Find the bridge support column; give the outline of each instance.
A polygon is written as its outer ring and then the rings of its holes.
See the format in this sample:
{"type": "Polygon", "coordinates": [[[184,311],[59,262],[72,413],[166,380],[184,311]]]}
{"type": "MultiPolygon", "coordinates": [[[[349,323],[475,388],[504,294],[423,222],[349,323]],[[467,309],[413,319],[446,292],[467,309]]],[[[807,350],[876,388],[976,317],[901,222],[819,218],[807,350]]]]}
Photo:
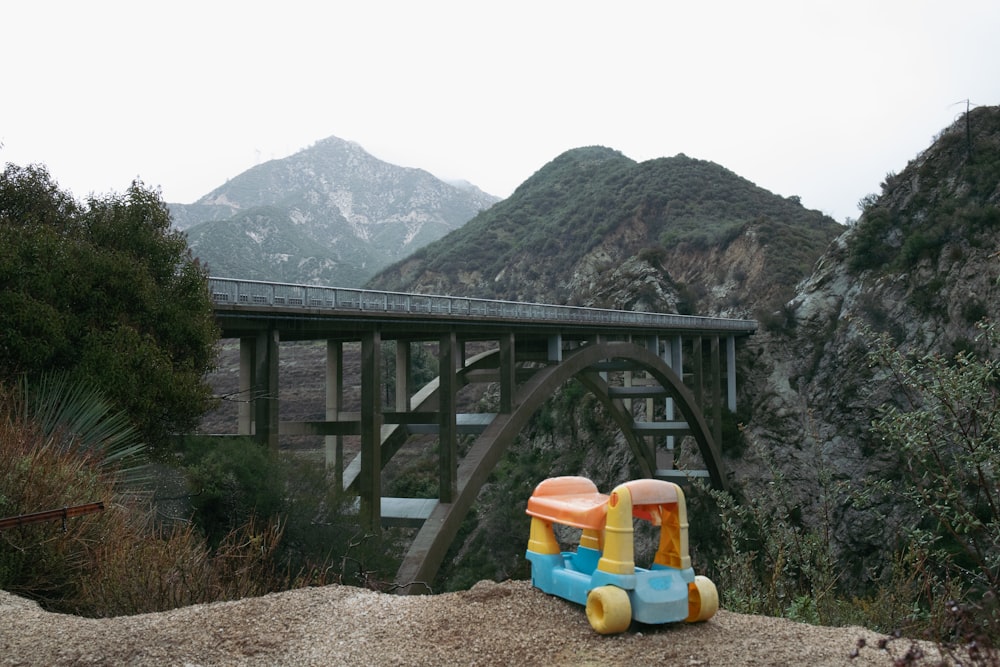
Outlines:
{"type": "Polygon", "coordinates": [[[701,336],[695,336],[692,343],[693,347],[692,353],[693,363],[693,386],[696,405],[701,409],[704,409],[705,403],[704,372],[704,354],[703,341],[701,336]]]}
{"type": "MultiPolygon", "coordinates": [[[[661,454],[654,456],[657,469],[673,469],[673,452],[675,448],[675,435],[666,435],[664,441],[664,449],[661,454]]],[[[674,348],[676,344],[675,339],[667,338],[663,342],[663,351],[659,356],[665,363],[669,367],[682,377],[682,371],[675,367],[674,348]]],[[[664,401],[664,420],[670,422],[675,420],[675,412],[674,399],[668,396],[664,401]]]]}
{"type": "Polygon", "coordinates": [[[736,409],[736,364],[735,341],[735,336],[729,335],[726,339],[726,367],[727,389],[727,406],[730,411],[735,413],[736,409]]]}
{"type": "Polygon", "coordinates": [[[239,341],[239,358],[240,362],[239,373],[238,434],[242,436],[254,435],[254,377],[256,338],[242,337],[239,341]]]}
{"type": "MultiPolygon", "coordinates": [[[[655,335],[646,337],[644,342],[646,349],[653,354],[658,356],[659,352],[659,337],[655,335]]],[[[646,418],[649,422],[654,420],[654,400],[648,396],[645,400],[645,410],[646,418]]],[[[655,454],[656,444],[656,438],[648,438],[652,445],[651,452],[655,454]]],[[[648,374],[645,375],[648,379],[648,374]]]]}
{"type": "MultiPolygon", "coordinates": [[[[339,419],[341,406],[343,401],[343,342],[328,340],[326,354],[326,421],[335,421],[339,419]]],[[[336,491],[341,491],[343,487],[344,454],[343,447],[343,437],[339,435],[329,435],[324,437],[326,467],[334,469],[336,491]]]]}
{"type": "Polygon", "coordinates": [[[683,382],[684,377],[683,366],[683,337],[679,335],[675,337],[674,342],[671,348],[671,363],[668,363],[681,380],[683,382]]]}
{"type": "Polygon", "coordinates": [[[361,467],[359,484],[360,502],[360,517],[363,528],[378,533],[381,529],[381,475],[382,469],[380,437],[382,420],[380,371],[381,361],[381,336],[378,330],[367,332],[362,339],[361,352],[361,467]]]}
{"type": "Polygon", "coordinates": [[[721,392],[720,342],[719,336],[715,335],[710,338],[710,365],[711,381],[710,400],[712,408],[712,433],[714,441],[718,445],[721,441],[721,409],[723,398],[721,392]]]}
{"type": "Polygon", "coordinates": [[[513,397],[516,384],[515,353],[515,338],[513,333],[509,332],[500,336],[499,343],[500,404],[499,409],[500,413],[509,414],[513,409],[513,397]]]}
{"type": "Polygon", "coordinates": [[[562,334],[555,334],[548,337],[547,356],[548,361],[558,363],[562,361],[562,334]]]}
{"type": "Polygon", "coordinates": [[[444,503],[452,503],[458,494],[457,483],[457,468],[458,464],[456,398],[458,388],[457,367],[459,355],[457,335],[453,331],[441,336],[439,351],[439,460],[440,464],[439,483],[439,500],[444,503]]]}
{"type": "Polygon", "coordinates": [[[253,375],[251,382],[253,397],[254,431],[256,438],[273,449],[278,449],[279,439],[279,334],[275,328],[260,333],[256,338],[253,365],[253,375]]]}
{"type": "Polygon", "coordinates": [[[396,340],[395,371],[395,410],[399,412],[406,412],[410,411],[411,377],[411,346],[408,340],[396,340]]]}

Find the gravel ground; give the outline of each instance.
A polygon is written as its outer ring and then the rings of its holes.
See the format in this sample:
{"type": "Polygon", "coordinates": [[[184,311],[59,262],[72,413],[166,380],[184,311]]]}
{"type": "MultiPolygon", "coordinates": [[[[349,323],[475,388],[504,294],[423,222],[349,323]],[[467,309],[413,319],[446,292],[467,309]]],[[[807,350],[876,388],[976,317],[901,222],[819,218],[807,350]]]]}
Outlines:
{"type": "Polygon", "coordinates": [[[880,636],[858,627],[828,628],[795,623],[786,620],[720,611],[706,623],[653,626],[634,625],[627,634],[601,637],[591,630],[582,608],[532,589],[529,582],[515,581],[501,583],[481,582],[467,592],[405,597],[340,586],[303,589],[231,602],[198,605],[160,613],[102,619],[90,619],[46,612],[30,601],[0,591],[0,665],[358,665],[373,666],[514,665],[814,665],[890,665],[893,659],[886,651],[872,648],[880,636]],[[848,657],[861,637],[869,644],[855,660],[848,657]]]}

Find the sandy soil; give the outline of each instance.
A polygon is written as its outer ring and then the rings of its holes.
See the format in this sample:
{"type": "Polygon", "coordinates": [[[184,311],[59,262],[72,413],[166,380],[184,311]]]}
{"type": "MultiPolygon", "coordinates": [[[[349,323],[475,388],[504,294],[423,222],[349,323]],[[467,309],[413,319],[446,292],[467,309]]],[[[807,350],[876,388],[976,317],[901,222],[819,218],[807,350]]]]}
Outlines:
{"type": "MultiPolygon", "coordinates": [[[[592,632],[582,608],[532,589],[529,582],[480,583],[468,591],[440,595],[405,597],[340,586],[304,589],[231,602],[192,606],[162,613],[103,619],[89,619],[45,612],[32,602],[0,591],[0,665],[410,665],[680,665],[684,666],[771,665],[890,665],[893,657],[875,646],[880,636],[860,628],[827,628],[794,623],[786,620],[737,614],[721,610],[705,624],[654,626],[633,625],[627,634],[602,636],[592,632]],[[869,644],[856,659],[849,657],[861,637],[869,644]]],[[[899,643],[891,645],[898,656],[907,648],[899,643]]]]}

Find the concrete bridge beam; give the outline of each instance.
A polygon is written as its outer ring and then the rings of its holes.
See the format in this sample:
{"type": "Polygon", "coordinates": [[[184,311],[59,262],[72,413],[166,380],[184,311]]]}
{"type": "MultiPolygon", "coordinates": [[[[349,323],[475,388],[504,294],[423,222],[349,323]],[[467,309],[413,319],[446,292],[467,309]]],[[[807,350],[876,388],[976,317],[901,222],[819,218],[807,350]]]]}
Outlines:
{"type": "Polygon", "coordinates": [[[442,503],[452,503],[458,492],[456,473],[458,463],[456,401],[459,384],[457,374],[460,356],[458,338],[453,330],[440,337],[439,348],[439,389],[438,393],[439,431],[439,497],[442,503]]]}

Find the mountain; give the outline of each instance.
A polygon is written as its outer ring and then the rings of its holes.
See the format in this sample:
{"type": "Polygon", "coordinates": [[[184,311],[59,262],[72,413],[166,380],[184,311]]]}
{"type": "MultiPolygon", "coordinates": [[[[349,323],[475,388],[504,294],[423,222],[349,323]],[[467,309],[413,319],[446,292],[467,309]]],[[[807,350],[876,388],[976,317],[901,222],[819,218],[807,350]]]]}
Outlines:
{"type": "Polygon", "coordinates": [[[467,183],[449,185],[424,170],[400,167],[378,160],[356,144],[331,136],[289,157],[260,164],[227,182],[193,204],[169,204],[174,227],[186,231],[193,253],[208,265],[212,275],[276,281],[346,286],[359,286],[379,269],[455,229],[499,200],[467,183]]]}
{"type": "Polygon", "coordinates": [[[379,273],[368,285],[376,289],[405,290],[605,307],[737,315],[751,313],[753,302],[772,310],[791,297],[791,287],[810,272],[813,262],[842,228],[833,219],[802,207],[797,198],[783,198],[760,188],[719,165],[681,155],[638,163],[607,147],[586,147],[565,152],[538,171],[509,197],[453,232],[379,273]]]}

